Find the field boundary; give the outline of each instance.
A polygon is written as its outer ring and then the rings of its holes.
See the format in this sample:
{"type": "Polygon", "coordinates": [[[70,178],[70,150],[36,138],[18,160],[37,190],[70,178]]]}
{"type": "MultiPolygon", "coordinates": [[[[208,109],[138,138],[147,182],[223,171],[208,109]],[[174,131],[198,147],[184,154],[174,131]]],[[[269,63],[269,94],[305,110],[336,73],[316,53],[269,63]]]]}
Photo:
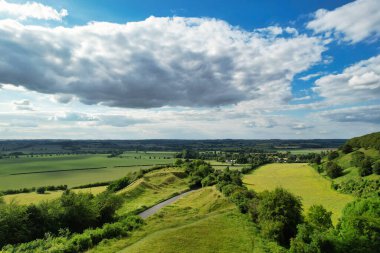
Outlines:
{"type": "Polygon", "coordinates": [[[42,171],[24,172],[8,174],[11,175],[20,175],[35,174],[52,173],[58,172],[73,171],[89,170],[104,169],[108,167],[93,167],[91,168],[84,168],[70,169],[52,170],[46,171],[42,171]]]}

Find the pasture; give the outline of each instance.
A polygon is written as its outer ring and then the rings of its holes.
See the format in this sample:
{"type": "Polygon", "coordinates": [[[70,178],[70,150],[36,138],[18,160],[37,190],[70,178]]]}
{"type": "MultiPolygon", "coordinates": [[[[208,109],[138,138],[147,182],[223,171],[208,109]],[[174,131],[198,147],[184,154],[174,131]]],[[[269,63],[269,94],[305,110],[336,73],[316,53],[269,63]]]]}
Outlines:
{"type": "Polygon", "coordinates": [[[160,164],[168,164],[174,162],[173,153],[169,152],[126,152],[120,156],[109,158],[107,154],[66,155],[54,155],[22,156],[18,158],[12,158],[0,159],[0,190],[27,188],[51,185],[59,185],[66,184],[70,187],[91,183],[109,181],[125,176],[126,173],[140,170],[141,168],[145,168],[160,164]]]}
{"type": "Polygon", "coordinates": [[[335,225],[341,215],[341,211],[346,204],[354,199],[352,196],[339,193],[331,189],[331,182],[320,175],[311,167],[309,165],[297,163],[291,164],[285,164],[278,163],[265,165],[254,171],[251,174],[244,176],[243,181],[247,186],[247,187],[259,192],[266,190],[272,190],[278,187],[282,187],[288,190],[294,194],[301,197],[305,212],[312,204],[321,204],[328,210],[333,212],[332,219],[335,225]]]}

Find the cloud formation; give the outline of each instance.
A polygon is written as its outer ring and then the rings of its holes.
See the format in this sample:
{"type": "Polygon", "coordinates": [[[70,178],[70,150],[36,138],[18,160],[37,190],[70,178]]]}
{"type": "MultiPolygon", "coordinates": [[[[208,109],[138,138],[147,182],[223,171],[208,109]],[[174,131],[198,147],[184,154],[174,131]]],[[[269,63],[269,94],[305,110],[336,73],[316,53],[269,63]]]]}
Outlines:
{"type": "Polygon", "coordinates": [[[326,98],[330,101],[342,103],[349,102],[357,102],[371,100],[375,100],[380,98],[380,55],[361,61],[347,68],[341,74],[333,74],[325,76],[315,81],[315,87],[312,89],[321,96],[326,98]]]}
{"type": "Polygon", "coordinates": [[[0,0],[0,15],[3,15],[21,20],[30,19],[46,20],[50,20],[61,21],[63,17],[67,16],[69,12],[65,9],[62,9],[59,11],[49,6],[44,5],[40,3],[32,2],[27,2],[23,4],[14,3],[10,3],[5,0],[0,0]]]}
{"type": "Polygon", "coordinates": [[[330,120],[340,122],[363,122],[376,124],[380,124],[380,108],[379,104],[374,106],[361,106],[349,108],[345,108],[333,110],[326,111],[319,113],[319,115],[330,120]]]}
{"type": "Polygon", "coordinates": [[[314,19],[307,24],[307,27],[317,33],[324,33],[328,36],[331,35],[340,40],[348,42],[355,43],[369,38],[376,39],[380,36],[380,1],[376,0],[358,0],[342,6],[330,11],[323,9],[319,9],[315,14],[314,19]]]}
{"type": "MultiPolygon", "coordinates": [[[[234,27],[223,21],[204,18],[161,18],[151,17],[143,21],[124,24],[94,22],[86,25],[69,28],[59,27],[53,28],[23,25],[15,21],[7,20],[0,21],[0,83],[9,83],[42,93],[75,96],[84,104],[101,104],[115,107],[138,108],[147,108],[167,106],[210,107],[234,104],[244,101],[258,101],[282,104],[292,98],[290,85],[294,75],[321,61],[321,53],[327,49],[318,38],[299,35],[292,29],[271,29],[276,32],[270,36],[264,35],[260,32],[250,32],[234,27]]],[[[67,98],[61,102],[69,102],[67,98]]]]}

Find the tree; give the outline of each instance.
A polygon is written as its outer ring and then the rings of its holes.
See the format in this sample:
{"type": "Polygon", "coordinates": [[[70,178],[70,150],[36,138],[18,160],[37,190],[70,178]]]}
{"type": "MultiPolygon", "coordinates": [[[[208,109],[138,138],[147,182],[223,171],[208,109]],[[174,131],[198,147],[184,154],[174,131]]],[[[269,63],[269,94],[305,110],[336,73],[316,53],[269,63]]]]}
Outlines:
{"type": "Polygon", "coordinates": [[[331,211],[327,211],[322,205],[312,205],[309,209],[309,210],[306,216],[306,221],[312,226],[319,230],[325,230],[329,229],[333,227],[331,217],[332,216],[332,212],[331,211]]]}
{"type": "Polygon", "coordinates": [[[37,193],[40,194],[44,194],[46,190],[46,188],[44,187],[38,187],[36,190],[37,193]]]}
{"type": "Polygon", "coordinates": [[[326,174],[331,178],[333,179],[338,177],[342,175],[343,175],[343,171],[341,167],[334,162],[328,161],[330,162],[327,162],[325,170],[326,170],[326,174]]]}
{"type": "Polygon", "coordinates": [[[373,174],[374,173],[378,175],[380,175],[380,160],[378,160],[373,164],[372,168],[373,170],[373,174]]]}
{"type": "Polygon", "coordinates": [[[368,157],[367,157],[361,162],[361,166],[359,168],[359,172],[360,176],[365,177],[363,176],[367,176],[371,174],[372,174],[372,162],[370,158],[368,157]]]}
{"type": "Polygon", "coordinates": [[[329,153],[328,156],[328,160],[331,161],[339,157],[339,153],[337,151],[333,151],[329,153]]]}
{"type": "Polygon", "coordinates": [[[352,154],[352,156],[351,165],[357,167],[361,167],[362,162],[365,158],[365,154],[364,153],[360,151],[357,151],[352,154]]]}
{"type": "Polygon", "coordinates": [[[259,196],[260,200],[257,206],[258,219],[258,223],[261,229],[262,236],[275,240],[284,246],[288,246],[291,238],[295,236],[297,231],[297,225],[301,223],[303,219],[302,216],[302,206],[300,198],[295,196],[289,192],[282,188],[277,188],[273,191],[265,191],[259,196]]]}
{"type": "Polygon", "coordinates": [[[361,198],[346,205],[342,212],[342,216],[337,226],[338,234],[343,244],[342,252],[360,252],[373,253],[377,252],[380,247],[380,198],[366,198],[368,199],[361,198]]]}
{"type": "Polygon", "coordinates": [[[353,150],[352,146],[348,144],[344,144],[341,148],[342,152],[345,154],[351,153],[353,150]]]}
{"type": "Polygon", "coordinates": [[[313,162],[317,164],[318,165],[322,164],[321,163],[321,156],[320,155],[316,155],[314,158],[313,162]]]}

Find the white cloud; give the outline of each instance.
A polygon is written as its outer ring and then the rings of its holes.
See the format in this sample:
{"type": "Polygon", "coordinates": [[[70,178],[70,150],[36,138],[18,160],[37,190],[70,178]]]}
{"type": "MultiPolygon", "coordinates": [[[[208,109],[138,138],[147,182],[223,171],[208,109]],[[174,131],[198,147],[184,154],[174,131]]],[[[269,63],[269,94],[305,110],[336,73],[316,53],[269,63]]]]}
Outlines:
{"type": "Polygon", "coordinates": [[[245,124],[247,127],[252,128],[272,128],[276,126],[277,126],[277,124],[273,119],[269,118],[268,118],[257,116],[254,120],[246,121],[245,124]]]}
{"type": "Polygon", "coordinates": [[[151,17],[143,21],[124,24],[104,23],[91,23],[87,25],[70,28],[59,27],[51,28],[24,25],[14,21],[6,20],[0,21],[0,36],[3,41],[0,45],[0,83],[9,83],[42,93],[74,96],[86,104],[101,104],[114,107],[147,108],[167,106],[210,107],[235,104],[244,101],[266,104],[270,101],[274,104],[282,104],[291,99],[291,82],[296,74],[306,70],[312,65],[321,61],[321,53],[327,49],[318,38],[294,34],[294,30],[284,29],[293,32],[293,35],[268,37],[256,32],[249,32],[232,26],[220,20],[201,18],[159,18],[151,17]]]}
{"type": "Polygon", "coordinates": [[[337,102],[335,103],[356,102],[371,100],[375,100],[380,98],[380,55],[379,55],[366,60],[361,61],[347,68],[341,73],[328,75],[316,80],[313,90],[323,97],[327,98],[327,100],[337,102]]]}
{"type": "Polygon", "coordinates": [[[23,4],[10,3],[5,0],[0,0],[0,15],[4,15],[21,20],[30,19],[30,18],[34,19],[45,20],[52,20],[61,21],[63,17],[67,16],[69,12],[65,9],[62,9],[59,11],[49,6],[44,5],[40,3],[32,2],[27,2],[23,4]]]}
{"type": "Polygon", "coordinates": [[[300,77],[299,79],[303,81],[307,81],[314,78],[322,75],[324,73],[322,72],[317,72],[319,73],[315,73],[300,77]]]}
{"type": "Polygon", "coordinates": [[[380,124],[380,105],[376,105],[372,106],[359,106],[350,108],[346,108],[324,111],[317,114],[318,115],[333,121],[342,122],[357,122],[362,123],[364,122],[376,124],[380,124]]]}
{"type": "Polygon", "coordinates": [[[30,101],[28,100],[22,100],[20,101],[14,101],[13,104],[16,110],[27,111],[34,111],[33,107],[30,101]]]}
{"type": "Polygon", "coordinates": [[[317,33],[325,33],[326,36],[332,35],[336,38],[348,42],[356,43],[365,39],[377,39],[380,35],[380,0],[358,0],[335,9],[335,10],[330,11],[323,9],[318,10],[315,14],[315,18],[307,24],[307,27],[317,33]]]}

